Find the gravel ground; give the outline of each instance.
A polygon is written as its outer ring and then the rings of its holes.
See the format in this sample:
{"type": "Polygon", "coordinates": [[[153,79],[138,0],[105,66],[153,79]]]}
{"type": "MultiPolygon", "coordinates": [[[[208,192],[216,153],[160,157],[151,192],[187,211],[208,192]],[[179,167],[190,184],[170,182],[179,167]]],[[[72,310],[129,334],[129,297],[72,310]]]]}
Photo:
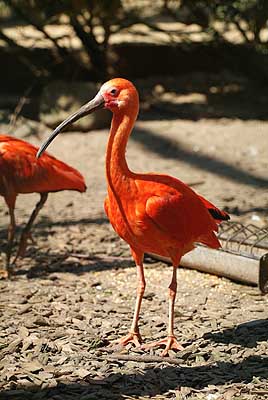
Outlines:
{"type": "MultiPolygon", "coordinates": [[[[30,244],[26,257],[18,263],[14,279],[0,282],[1,293],[0,312],[0,375],[1,399],[49,399],[53,400],[126,399],[240,399],[253,400],[268,398],[268,311],[268,298],[260,294],[258,289],[192,270],[179,268],[175,323],[177,336],[186,349],[177,353],[171,352],[169,361],[160,359],[160,350],[142,351],[129,346],[125,349],[117,348],[113,341],[126,333],[131,322],[136,288],[136,272],[126,244],[114,233],[103,212],[103,201],[105,194],[104,159],[107,130],[88,133],[64,133],[51,145],[50,152],[79,169],[87,179],[88,191],[84,194],[65,192],[50,195],[34,229],[35,244],[30,244]]],[[[152,109],[142,113],[129,144],[127,157],[131,168],[137,171],[159,171],[174,175],[194,186],[196,190],[219,206],[230,212],[234,220],[266,226],[268,217],[267,188],[267,133],[268,123],[254,118],[205,118],[180,120],[163,111],[152,109]]],[[[140,328],[145,342],[165,336],[167,317],[167,289],[171,276],[171,267],[147,258],[145,263],[147,286],[141,315],[140,328]]],[[[23,225],[39,196],[34,195],[20,195],[17,204],[18,225],[23,225]]],[[[39,143],[46,135],[40,126],[35,127],[41,135],[28,135],[27,121],[13,132],[33,143],[39,143]]],[[[0,213],[0,232],[2,253],[4,250],[8,217],[3,201],[0,213]]]]}

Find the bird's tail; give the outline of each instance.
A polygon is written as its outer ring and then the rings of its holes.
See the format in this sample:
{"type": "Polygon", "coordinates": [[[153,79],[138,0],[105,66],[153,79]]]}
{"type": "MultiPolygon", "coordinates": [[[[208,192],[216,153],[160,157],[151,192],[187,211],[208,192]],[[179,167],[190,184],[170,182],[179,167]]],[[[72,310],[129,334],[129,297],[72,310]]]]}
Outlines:
{"type": "Polygon", "coordinates": [[[217,249],[221,247],[221,245],[214,231],[212,231],[208,233],[199,237],[197,241],[199,243],[201,243],[211,248],[217,249]]]}
{"type": "Polygon", "coordinates": [[[47,176],[50,186],[48,191],[71,190],[75,190],[81,192],[86,192],[86,186],[85,181],[82,175],[79,171],[65,163],[59,160],[48,154],[44,154],[43,157],[38,160],[38,164],[42,164],[46,165],[47,176]]]}

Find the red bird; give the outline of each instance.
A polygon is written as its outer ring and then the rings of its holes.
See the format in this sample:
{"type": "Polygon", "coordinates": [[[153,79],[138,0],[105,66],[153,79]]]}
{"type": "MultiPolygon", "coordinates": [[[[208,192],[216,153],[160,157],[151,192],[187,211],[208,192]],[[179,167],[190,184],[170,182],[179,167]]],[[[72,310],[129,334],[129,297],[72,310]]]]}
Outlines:
{"type": "Polygon", "coordinates": [[[28,222],[22,232],[18,250],[15,260],[20,256],[24,255],[27,245],[27,241],[30,237],[30,231],[34,221],[47,199],[49,192],[54,192],[64,190],[74,190],[85,193],[86,187],[84,179],[78,171],[53,157],[47,154],[40,160],[36,159],[37,148],[29,143],[13,137],[5,135],[0,135],[0,193],[4,198],[9,210],[10,218],[10,222],[8,230],[8,239],[6,263],[7,275],[11,273],[10,262],[11,254],[15,231],[15,216],[14,212],[16,199],[17,195],[36,192],[40,194],[40,199],[32,213],[28,222]]]}
{"type": "Polygon", "coordinates": [[[137,117],[139,106],[139,100],[137,91],[131,82],[124,79],[116,78],[105,83],[95,97],[59,125],[39,150],[38,157],[42,153],[59,132],[71,123],[99,108],[105,107],[112,111],[113,116],[106,154],[106,172],[108,188],[108,195],[105,201],[105,209],[108,217],[114,229],[129,245],[136,264],[138,281],[137,296],[133,320],[129,333],[118,342],[124,345],[132,341],[136,346],[140,346],[141,338],[138,326],[138,321],[141,303],[145,288],[145,282],[143,264],[144,253],[153,253],[171,258],[173,265],[173,270],[171,282],[169,286],[169,321],[167,338],[144,346],[144,348],[159,345],[165,345],[163,356],[167,355],[170,349],[182,349],[174,334],[174,307],[177,285],[176,272],[182,256],[194,248],[194,243],[199,242],[213,248],[219,248],[220,244],[215,234],[217,230],[217,225],[220,221],[229,219],[228,215],[197,194],[189,187],[178,179],[164,174],[148,173],[134,173],[128,167],[125,156],[127,142],[137,117]]]}

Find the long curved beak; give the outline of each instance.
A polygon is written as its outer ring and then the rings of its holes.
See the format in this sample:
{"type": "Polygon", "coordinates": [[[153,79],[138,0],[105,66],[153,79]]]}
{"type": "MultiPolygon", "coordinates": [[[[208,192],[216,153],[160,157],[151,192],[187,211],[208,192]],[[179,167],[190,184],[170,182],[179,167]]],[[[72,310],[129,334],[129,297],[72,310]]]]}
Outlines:
{"type": "Polygon", "coordinates": [[[64,130],[67,126],[73,123],[83,117],[99,109],[104,107],[105,102],[103,96],[102,96],[99,91],[96,96],[90,101],[81,107],[81,108],[66,119],[59,125],[55,128],[55,129],[43,144],[42,144],[37,153],[36,158],[39,158],[46,149],[59,133],[64,130]]]}

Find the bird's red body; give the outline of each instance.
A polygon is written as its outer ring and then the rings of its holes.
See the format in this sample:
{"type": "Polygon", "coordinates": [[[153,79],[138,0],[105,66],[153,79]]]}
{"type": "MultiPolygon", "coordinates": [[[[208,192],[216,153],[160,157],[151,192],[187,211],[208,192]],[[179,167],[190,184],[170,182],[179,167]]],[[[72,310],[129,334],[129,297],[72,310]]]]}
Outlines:
{"type": "Polygon", "coordinates": [[[199,242],[213,248],[218,248],[220,244],[214,232],[218,230],[216,222],[208,210],[213,208],[210,204],[208,209],[202,199],[192,191],[189,187],[179,180],[166,175],[154,174],[134,174],[128,183],[126,177],[120,182],[119,178],[115,184],[119,185],[115,196],[109,187],[109,194],[105,203],[105,209],[111,223],[116,231],[136,252],[147,253],[154,253],[171,258],[173,262],[177,263],[180,257],[192,249],[195,242],[199,242]]]}
{"type": "Polygon", "coordinates": [[[183,255],[194,248],[195,242],[200,242],[212,248],[219,248],[220,244],[215,234],[217,230],[217,224],[222,220],[229,219],[228,215],[197,194],[188,186],[174,177],[153,173],[143,174],[130,171],[126,161],[125,155],[128,138],[132,130],[138,113],[139,103],[138,93],[132,83],[124,79],[117,78],[105,83],[93,100],[88,103],[61,124],[55,130],[39,152],[40,155],[55,136],[68,124],[97,109],[104,106],[112,111],[113,116],[106,154],[106,173],[108,189],[108,195],[105,202],[105,209],[109,219],[116,232],[129,244],[137,267],[138,281],[137,297],[133,321],[129,334],[119,342],[126,344],[132,341],[138,346],[141,340],[138,327],[138,320],[142,298],[145,288],[145,281],[143,267],[143,257],[145,252],[154,253],[171,258],[173,265],[173,273],[171,283],[169,287],[169,323],[167,339],[153,344],[154,345],[165,344],[164,356],[171,348],[181,349],[180,345],[176,340],[173,330],[174,320],[174,305],[177,285],[176,276],[176,270],[183,255]]]}
{"type": "MultiPolygon", "coordinates": [[[[41,208],[47,197],[47,193],[65,190],[75,190],[83,193],[86,189],[85,180],[78,171],[50,155],[46,154],[39,160],[36,159],[37,148],[29,143],[25,141],[6,135],[0,135],[0,195],[3,196],[9,208],[11,219],[11,224],[9,230],[10,241],[13,242],[15,224],[14,211],[16,198],[18,194],[32,193],[36,192],[43,196],[43,200],[39,208],[41,208]]],[[[26,245],[26,235],[22,246],[20,256],[24,252],[26,245]]],[[[37,216],[34,214],[33,219],[37,216]]],[[[38,209],[35,214],[39,211],[38,209]]]]}
{"type": "Polygon", "coordinates": [[[6,135],[1,134],[0,137],[0,194],[5,197],[25,193],[33,193],[54,192],[64,190],[74,190],[84,192],[86,188],[84,180],[82,176],[78,171],[52,156],[46,153],[39,161],[36,158],[37,147],[25,141],[6,135]]]}

